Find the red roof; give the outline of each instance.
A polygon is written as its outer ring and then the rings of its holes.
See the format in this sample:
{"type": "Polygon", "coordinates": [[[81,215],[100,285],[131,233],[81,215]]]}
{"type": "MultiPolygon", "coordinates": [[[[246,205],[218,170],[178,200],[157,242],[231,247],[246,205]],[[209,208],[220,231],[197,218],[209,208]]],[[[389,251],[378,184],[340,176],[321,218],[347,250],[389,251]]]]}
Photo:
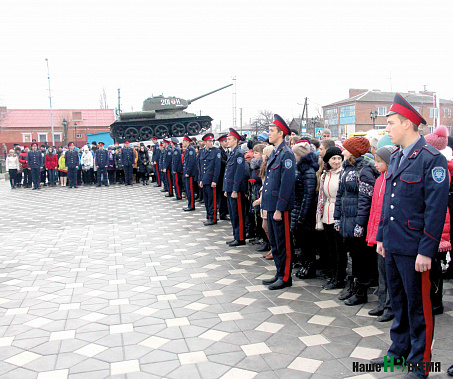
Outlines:
{"type": "MultiPolygon", "coordinates": [[[[69,126],[73,126],[75,121],[79,127],[107,127],[115,121],[114,109],[53,109],[53,126],[62,126],[63,119],[67,120],[69,126]]],[[[6,114],[0,115],[2,128],[12,127],[17,128],[50,127],[50,109],[45,110],[39,109],[8,109],[6,114]]]]}

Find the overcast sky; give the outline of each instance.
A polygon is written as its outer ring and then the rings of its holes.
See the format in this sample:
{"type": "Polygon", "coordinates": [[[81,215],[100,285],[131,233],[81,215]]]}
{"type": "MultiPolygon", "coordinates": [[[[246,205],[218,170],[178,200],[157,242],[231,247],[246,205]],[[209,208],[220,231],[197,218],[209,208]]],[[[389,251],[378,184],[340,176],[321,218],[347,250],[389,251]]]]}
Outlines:
{"type": "MultiPolygon", "coordinates": [[[[213,0],[84,1],[2,0],[0,15],[0,104],[12,108],[48,108],[46,57],[49,61],[53,108],[99,108],[99,95],[104,86],[110,108],[117,107],[117,89],[121,88],[123,111],[140,110],[144,99],[160,93],[189,99],[232,82],[232,77],[237,77],[237,123],[239,128],[239,108],[243,108],[243,124],[247,123],[261,109],[269,109],[289,119],[300,115],[305,96],[309,98],[309,116],[314,116],[318,107],[348,97],[348,88],[379,89],[383,91],[421,91],[426,84],[428,90],[437,91],[442,98],[453,98],[453,0],[417,0],[407,1],[303,0],[283,1],[247,0],[222,2],[213,0]]],[[[228,89],[193,103],[188,110],[213,117],[224,129],[232,125],[232,88],[228,89]]]]}

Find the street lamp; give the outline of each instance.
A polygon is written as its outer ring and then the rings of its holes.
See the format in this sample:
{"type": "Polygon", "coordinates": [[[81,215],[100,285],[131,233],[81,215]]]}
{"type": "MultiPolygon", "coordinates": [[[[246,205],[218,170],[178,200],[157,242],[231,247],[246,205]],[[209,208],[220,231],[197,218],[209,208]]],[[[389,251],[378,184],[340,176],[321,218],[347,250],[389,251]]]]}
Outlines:
{"type": "Polygon", "coordinates": [[[77,148],[77,124],[78,123],[74,122],[75,136],[75,145],[77,148]]]}
{"type": "Polygon", "coordinates": [[[378,114],[376,110],[373,112],[374,111],[370,111],[370,119],[372,120],[373,124],[373,129],[375,129],[375,121],[376,119],[378,114]]]}
{"type": "Polygon", "coordinates": [[[67,143],[67,130],[68,122],[64,117],[62,121],[63,129],[63,141],[66,146],[67,143]]]}

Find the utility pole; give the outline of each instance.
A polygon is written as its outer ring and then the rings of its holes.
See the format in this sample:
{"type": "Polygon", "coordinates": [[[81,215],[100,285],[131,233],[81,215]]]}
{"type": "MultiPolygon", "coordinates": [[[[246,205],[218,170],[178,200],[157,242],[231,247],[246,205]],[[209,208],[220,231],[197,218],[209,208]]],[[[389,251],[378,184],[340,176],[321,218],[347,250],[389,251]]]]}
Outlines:
{"type": "Polygon", "coordinates": [[[236,78],[235,76],[231,79],[234,81],[233,92],[233,128],[237,128],[237,124],[236,107],[236,78]]]}
{"type": "Polygon", "coordinates": [[[307,134],[309,132],[308,115],[308,99],[306,96],[305,101],[304,107],[306,119],[306,130],[307,134]]]}
{"type": "Polygon", "coordinates": [[[51,96],[50,77],[49,67],[48,60],[46,57],[45,60],[47,65],[48,77],[48,88],[49,94],[50,112],[51,131],[51,136],[52,146],[54,146],[55,145],[54,140],[54,135],[53,118],[52,105],[51,96]]]}
{"type": "Polygon", "coordinates": [[[240,108],[240,130],[242,136],[242,112],[243,108],[240,108]]]}

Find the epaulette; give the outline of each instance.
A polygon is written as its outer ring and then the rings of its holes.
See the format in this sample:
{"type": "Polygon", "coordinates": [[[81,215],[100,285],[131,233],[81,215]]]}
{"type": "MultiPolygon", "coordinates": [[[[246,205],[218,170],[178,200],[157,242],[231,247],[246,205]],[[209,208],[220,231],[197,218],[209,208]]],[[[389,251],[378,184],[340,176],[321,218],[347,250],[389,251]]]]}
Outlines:
{"type": "Polygon", "coordinates": [[[394,154],[400,150],[402,148],[399,146],[397,146],[391,154],[394,154]]]}
{"type": "Polygon", "coordinates": [[[427,144],[423,146],[423,150],[424,149],[428,151],[433,155],[435,155],[435,156],[440,154],[440,152],[436,149],[430,145],[428,144],[427,144]]]}

